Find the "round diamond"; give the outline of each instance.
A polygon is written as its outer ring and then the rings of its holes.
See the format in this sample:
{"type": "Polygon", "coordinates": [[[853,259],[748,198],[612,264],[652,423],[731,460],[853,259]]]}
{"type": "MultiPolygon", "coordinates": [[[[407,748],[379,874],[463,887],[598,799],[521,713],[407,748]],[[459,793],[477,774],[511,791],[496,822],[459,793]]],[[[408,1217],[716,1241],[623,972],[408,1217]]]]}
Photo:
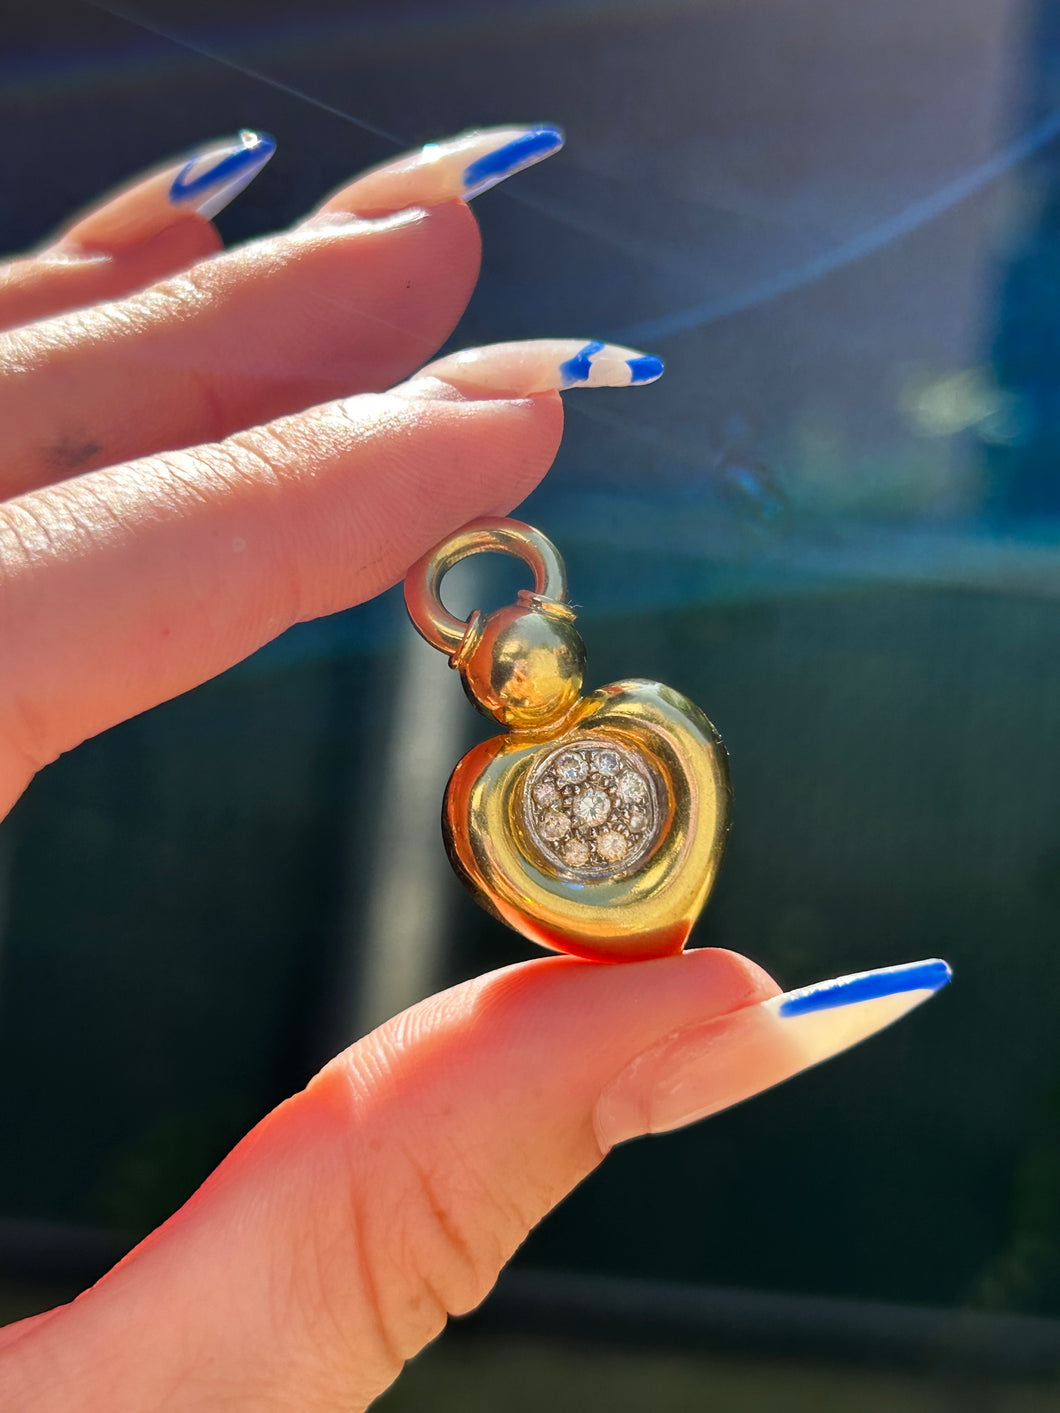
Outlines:
{"type": "Polygon", "coordinates": [[[568,816],[558,811],[548,811],[538,823],[538,830],[542,837],[550,842],[556,842],[563,839],[571,832],[571,822],[568,816]]]}
{"type": "Polygon", "coordinates": [[[628,852],[629,845],[628,840],[620,833],[614,830],[604,830],[597,837],[595,842],[597,852],[604,861],[610,863],[619,862],[628,852]]]}
{"type": "Polygon", "coordinates": [[[590,848],[582,839],[573,838],[568,841],[563,850],[563,859],[569,866],[577,868],[582,867],[588,862],[590,855],[590,848]]]}
{"type": "Polygon", "coordinates": [[[566,741],[540,753],[528,774],[522,802],[523,819],[536,863],[580,882],[622,876],[636,868],[651,852],[664,821],[654,771],[646,758],[636,749],[608,738],[574,734],[566,741]]]}
{"type": "Polygon", "coordinates": [[[558,778],[561,782],[575,784],[583,782],[586,778],[588,773],[588,767],[585,759],[573,751],[565,753],[558,758],[555,764],[555,771],[558,778]]]}
{"type": "Polygon", "coordinates": [[[648,792],[647,784],[643,777],[633,771],[626,771],[617,782],[617,788],[620,798],[627,803],[632,803],[644,800],[648,792]]]}
{"type": "Polygon", "coordinates": [[[581,823],[591,826],[599,825],[606,821],[611,811],[611,801],[605,790],[596,788],[589,788],[577,798],[574,805],[575,816],[581,823]]]}

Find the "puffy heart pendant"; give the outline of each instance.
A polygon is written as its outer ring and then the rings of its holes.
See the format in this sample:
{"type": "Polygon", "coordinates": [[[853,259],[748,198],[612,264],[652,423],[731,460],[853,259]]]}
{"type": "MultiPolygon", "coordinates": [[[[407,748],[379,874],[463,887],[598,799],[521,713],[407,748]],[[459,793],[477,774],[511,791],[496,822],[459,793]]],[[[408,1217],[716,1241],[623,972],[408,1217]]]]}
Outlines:
{"type": "Polygon", "coordinates": [[[443,833],[452,865],[477,899],[510,926],[543,947],[593,959],[615,961],[667,955],[681,950],[713,884],[729,830],[731,794],[725,751],[718,733],[698,707],[674,690],[657,683],[632,678],[581,696],[585,651],[566,598],[566,575],[557,550],[540,532],[513,520],[479,520],[446,541],[413,567],[406,579],[406,600],[413,623],[430,644],[448,653],[473,704],[510,728],[469,751],[454,769],[443,806],[443,833]],[[483,550],[516,554],[535,570],[535,591],[521,591],[515,604],[463,622],[444,610],[439,597],[441,578],[459,560],[483,550]]]}

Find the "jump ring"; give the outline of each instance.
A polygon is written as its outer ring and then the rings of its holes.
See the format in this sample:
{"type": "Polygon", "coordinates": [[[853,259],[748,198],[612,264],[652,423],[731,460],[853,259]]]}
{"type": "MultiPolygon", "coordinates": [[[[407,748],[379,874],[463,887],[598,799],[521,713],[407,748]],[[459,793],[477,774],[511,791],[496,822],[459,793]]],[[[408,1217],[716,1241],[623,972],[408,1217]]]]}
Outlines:
{"type": "Polygon", "coordinates": [[[440,597],[441,580],[456,564],[474,554],[486,552],[506,553],[523,560],[534,573],[534,594],[543,599],[563,604],[568,597],[566,572],[562,557],[550,540],[534,528],[516,520],[504,518],[483,518],[471,522],[430,551],[409,570],[405,580],[405,599],[410,618],[420,635],[434,647],[451,656],[457,652],[477,611],[467,620],[461,620],[445,608],[440,597]]]}

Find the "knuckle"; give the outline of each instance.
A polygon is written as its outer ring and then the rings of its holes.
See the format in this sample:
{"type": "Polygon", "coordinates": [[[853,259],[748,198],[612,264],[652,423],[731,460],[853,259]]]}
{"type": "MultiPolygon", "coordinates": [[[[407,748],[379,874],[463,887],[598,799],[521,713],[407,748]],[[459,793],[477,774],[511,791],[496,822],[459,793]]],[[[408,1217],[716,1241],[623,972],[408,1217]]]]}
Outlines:
{"type": "Polygon", "coordinates": [[[521,1215],[491,1187],[466,1157],[451,1148],[442,1157],[427,1163],[409,1149],[403,1155],[409,1176],[407,1198],[396,1234],[399,1266],[406,1272],[406,1288],[413,1299],[423,1293],[447,1314],[463,1314],[477,1306],[489,1293],[502,1266],[529,1230],[521,1215]]]}
{"type": "MultiPolygon", "coordinates": [[[[232,375],[232,356],[222,356],[212,330],[227,318],[238,317],[237,306],[250,277],[245,250],[208,258],[124,298],[68,316],[73,337],[78,343],[126,346],[135,353],[144,342],[162,334],[168,339],[186,340],[195,355],[181,358],[173,367],[174,388],[185,407],[188,425],[194,425],[203,440],[219,440],[248,420],[248,396],[252,396],[252,380],[232,375]]],[[[252,272],[254,285],[262,285],[275,274],[275,259],[259,252],[252,272]]]]}
{"type": "Polygon", "coordinates": [[[290,426],[275,423],[260,426],[233,434],[220,443],[219,450],[239,466],[251,472],[256,483],[280,492],[297,457],[297,437],[290,426]]]}
{"type": "MultiPolygon", "coordinates": [[[[348,1053],[313,1081],[319,1096],[326,1088],[341,1119],[346,1192],[343,1245],[350,1248],[368,1328],[387,1363],[397,1367],[442,1331],[449,1316],[469,1312],[487,1296],[505,1262],[525,1237],[531,1224],[501,1178],[494,1181],[491,1164],[460,1140],[459,1132],[439,1136],[437,1125],[454,1127],[444,1114],[425,1119],[429,1132],[415,1126],[398,1131],[387,1120],[388,1103],[378,1111],[382,1129],[364,1115],[364,1074],[348,1053]]],[[[392,1096],[404,1086],[401,1062],[377,1047],[373,1053],[371,1089],[392,1096]]]]}
{"type": "Polygon", "coordinates": [[[306,556],[303,535],[296,529],[301,517],[277,513],[286,499],[297,493],[296,475],[297,457],[296,434],[285,427],[270,425],[235,434],[217,446],[217,454],[240,480],[252,487],[255,500],[265,512],[258,518],[267,536],[267,560],[269,567],[270,594],[281,617],[290,622],[300,621],[309,614],[308,580],[313,571],[312,556],[306,556]]]}
{"type": "MultiPolygon", "coordinates": [[[[208,262],[164,280],[111,307],[112,317],[123,321],[131,334],[138,335],[160,327],[173,330],[207,317],[218,296],[218,278],[208,262]]],[[[187,360],[181,368],[181,395],[189,408],[194,410],[195,423],[206,440],[222,438],[231,429],[239,414],[230,390],[231,385],[209,361],[187,360]]]]}

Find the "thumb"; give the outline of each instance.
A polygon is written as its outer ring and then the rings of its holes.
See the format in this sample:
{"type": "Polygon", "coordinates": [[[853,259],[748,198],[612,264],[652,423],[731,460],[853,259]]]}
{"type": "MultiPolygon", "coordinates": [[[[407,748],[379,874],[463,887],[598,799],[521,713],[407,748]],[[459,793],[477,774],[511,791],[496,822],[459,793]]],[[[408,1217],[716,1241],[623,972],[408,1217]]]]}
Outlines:
{"type": "Polygon", "coordinates": [[[396,1377],[404,1361],[440,1331],[449,1313],[464,1313],[484,1298],[501,1268],[535,1223],[598,1163],[612,1142],[681,1124],[749,1096],[871,1033],[923,999],[945,979],[943,963],[922,963],[831,983],[785,998],[756,965],[727,951],[705,950],[649,962],[609,966],[556,957],[527,963],[466,983],[416,1006],[353,1046],[256,1127],[182,1209],[82,1298],[12,1338],[0,1357],[0,1404],[7,1410],[108,1410],[292,1407],[323,1412],[363,1408],[396,1377]]]}

